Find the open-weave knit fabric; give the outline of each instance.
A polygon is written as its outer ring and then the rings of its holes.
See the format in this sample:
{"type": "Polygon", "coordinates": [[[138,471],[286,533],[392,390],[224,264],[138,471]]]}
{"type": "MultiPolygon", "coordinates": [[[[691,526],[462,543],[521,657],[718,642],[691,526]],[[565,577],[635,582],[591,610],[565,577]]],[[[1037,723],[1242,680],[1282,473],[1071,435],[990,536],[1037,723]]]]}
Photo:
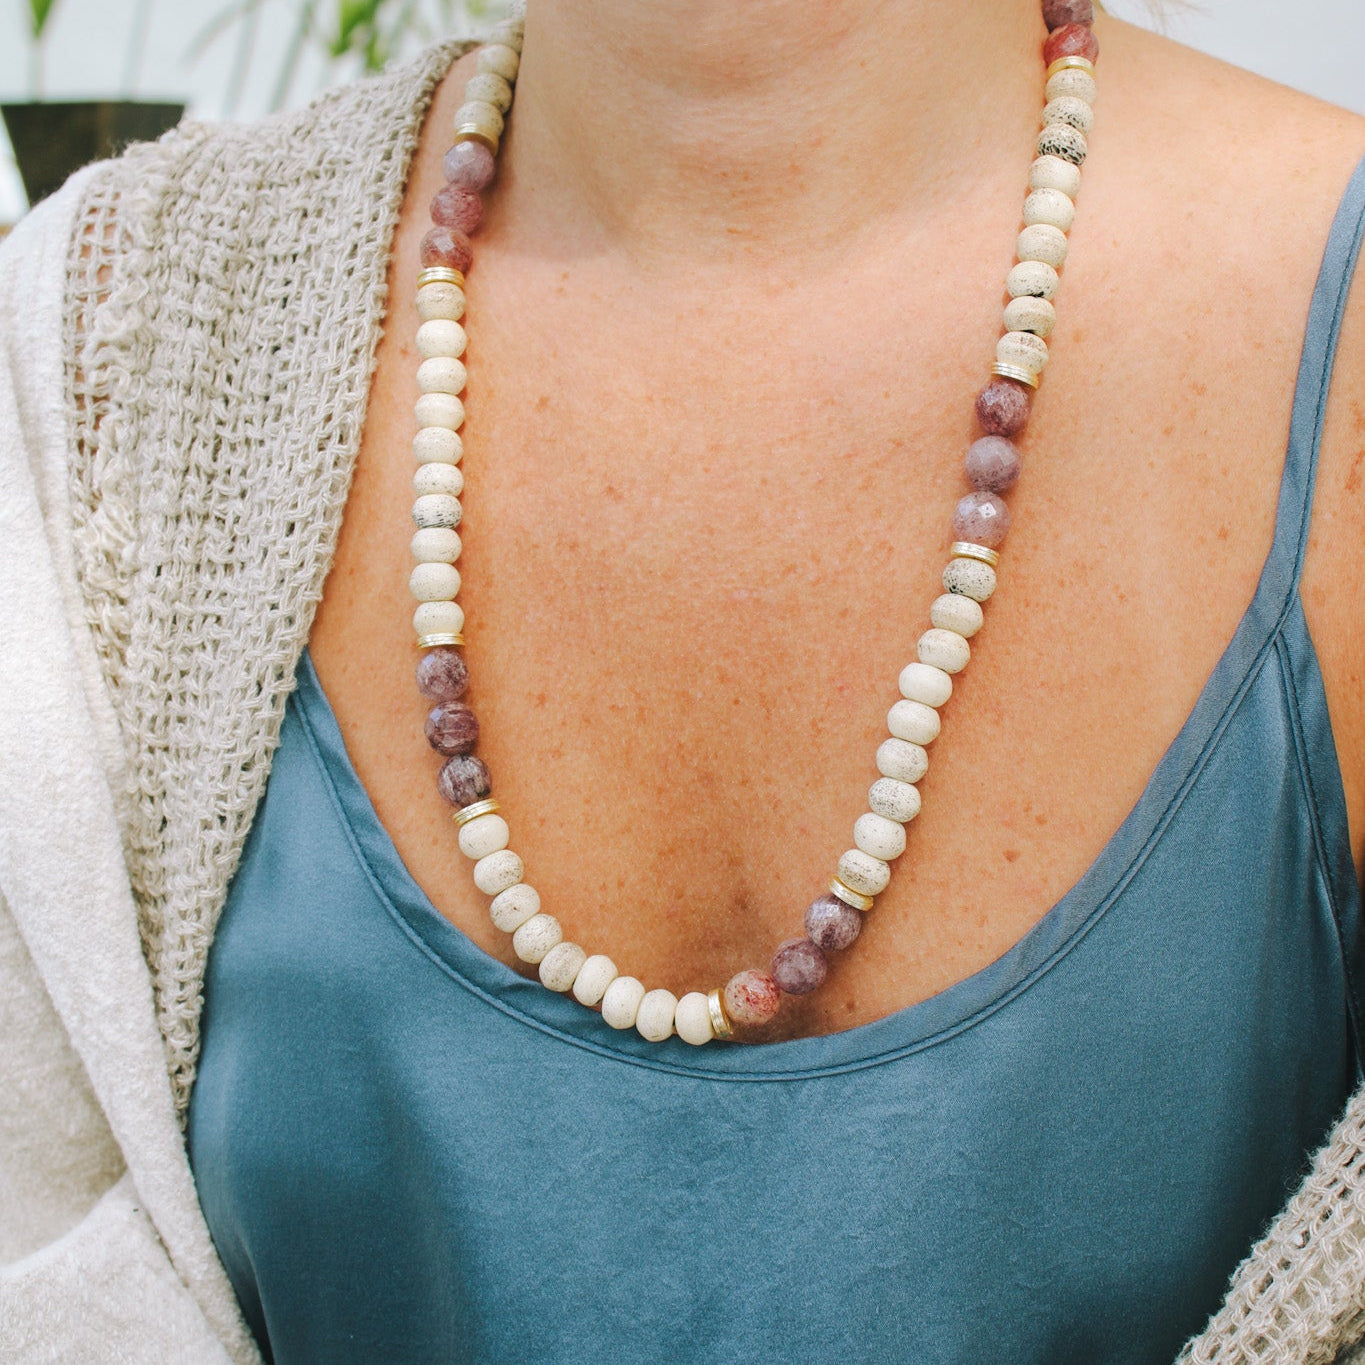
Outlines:
{"type": "MultiPolygon", "coordinates": [[[[68,407],[72,422],[72,499],[86,614],[124,741],[122,753],[104,755],[118,798],[125,850],[177,1108],[183,1119],[194,1077],[205,962],[213,930],[267,776],[286,699],[332,556],[361,431],[385,303],[388,255],[410,161],[432,89],[465,45],[447,45],[390,76],[330,94],[304,113],[252,127],[189,127],[104,167],[90,179],[68,269],[68,407]]],[[[1349,1358],[1342,1349],[1365,1332],[1365,1097],[1357,1096],[1299,1193],[1236,1274],[1229,1299],[1203,1336],[1186,1346],[1182,1362],[1316,1365],[1349,1358]]]]}

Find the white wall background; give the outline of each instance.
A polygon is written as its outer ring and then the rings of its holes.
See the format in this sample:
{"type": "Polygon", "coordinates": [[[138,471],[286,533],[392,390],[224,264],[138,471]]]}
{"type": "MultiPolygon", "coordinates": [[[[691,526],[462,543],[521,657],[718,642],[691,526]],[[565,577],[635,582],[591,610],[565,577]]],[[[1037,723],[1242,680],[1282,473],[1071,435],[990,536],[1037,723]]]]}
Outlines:
{"type": "MultiPolygon", "coordinates": [[[[229,0],[56,0],[46,44],[44,92],[48,98],[118,97],[132,92],[144,98],[185,100],[196,117],[253,117],[266,111],[298,8],[297,0],[265,0],[254,55],[234,111],[231,107],[235,34],[224,35],[193,63],[187,56],[198,34],[233,1],[229,0]],[[148,15],[145,44],[129,43],[140,10],[148,15]]],[[[1197,8],[1172,12],[1163,25],[1173,38],[1365,115],[1365,0],[1197,0],[1197,8]]],[[[30,52],[27,36],[28,0],[0,0],[0,99],[24,99],[30,95],[30,52]]],[[[309,50],[287,103],[301,104],[326,83],[354,75],[354,63],[328,67],[318,52],[309,50]]],[[[0,223],[13,222],[24,209],[24,200],[4,136],[0,129],[0,223]]],[[[1107,0],[1112,13],[1151,26],[1154,22],[1141,0],[1107,0]]],[[[500,10],[499,0],[485,0],[486,9],[500,10]]],[[[438,23],[434,4],[427,10],[432,24],[438,23]]]]}

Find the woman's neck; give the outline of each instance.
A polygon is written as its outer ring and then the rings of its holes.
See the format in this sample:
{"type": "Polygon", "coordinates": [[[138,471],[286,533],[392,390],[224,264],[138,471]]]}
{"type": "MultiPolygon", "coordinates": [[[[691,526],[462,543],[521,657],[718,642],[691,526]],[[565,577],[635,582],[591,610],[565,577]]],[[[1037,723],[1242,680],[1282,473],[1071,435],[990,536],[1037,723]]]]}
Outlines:
{"type": "Polygon", "coordinates": [[[522,227],[567,235],[575,251],[622,253],[646,274],[685,271],[698,262],[816,261],[905,213],[925,212],[945,193],[961,196],[965,180],[1020,161],[1037,117],[1038,53],[1045,32],[1036,0],[759,0],[533,0],[529,10],[516,110],[503,154],[503,193],[519,200],[522,227]]]}

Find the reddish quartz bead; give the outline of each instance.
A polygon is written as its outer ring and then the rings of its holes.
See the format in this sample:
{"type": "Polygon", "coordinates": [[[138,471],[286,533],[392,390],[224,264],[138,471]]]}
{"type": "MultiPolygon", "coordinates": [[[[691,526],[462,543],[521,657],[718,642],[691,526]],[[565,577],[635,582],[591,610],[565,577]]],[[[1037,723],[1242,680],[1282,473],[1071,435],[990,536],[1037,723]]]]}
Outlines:
{"type": "Polygon", "coordinates": [[[953,528],[956,539],[995,549],[1002,544],[1008,532],[1010,520],[1008,510],[1003,500],[994,494],[985,492],[972,492],[959,501],[953,519],[953,528]]]}
{"type": "Polygon", "coordinates": [[[462,231],[445,227],[435,227],[426,234],[421,243],[420,254],[421,263],[424,268],[437,266],[451,268],[464,272],[468,271],[472,260],[472,248],[467,236],[462,231]]]}
{"type": "Polygon", "coordinates": [[[482,202],[478,193],[449,184],[433,198],[430,209],[430,216],[433,224],[455,229],[467,235],[473,233],[482,221],[483,211],[482,202]]]}
{"type": "Polygon", "coordinates": [[[455,648],[443,646],[427,650],[419,662],[416,671],[417,686],[423,696],[434,702],[458,701],[464,696],[468,683],[468,670],[464,659],[455,648]]]}
{"type": "Polygon", "coordinates": [[[734,1024],[753,1027],[768,1023],[777,1013],[781,1004],[781,993],[772,976],[751,969],[735,974],[723,991],[723,1002],[726,1013],[734,1024]]]}
{"type": "Polygon", "coordinates": [[[460,702],[441,703],[431,710],[426,720],[425,731],[428,741],[437,751],[447,755],[464,754],[473,749],[477,741],[479,729],[477,719],[472,709],[460,702]]]}
{"type": "Polygon", "coordinates": [[[1042,11],[1044,20],[1050,32],[1066,25],[1075,24],[1088,25],[1094,22],[1094,10],[1092,0],[1042,0],[1042,11]]]}
{"type": "Polygon", "coordinates": [[[457,754],[449,759],[442,768],[438,777],[438,789],[442,797],[453,806],[460,808],[485,799],[491,791],[491,778],[487,766],[477,757],[467,754],[457,754]]]}
{"type": "Polygon", "coordinates": [[[1012,442],[1003,437],[987,435],[972,444],[966,453],[965,468],[968,480],[977,491],[1002,494],[1015,486],[1020,470],[1020,455],[1012,442]]]}
{"type": "Polygon", "coordinates": [[[443,163],[444,174],[449,183],[463,189],[477,192],[485,188],[493,179],[495,168],[495,159],[490,149],[476,140],[466,139],[455,144],[445,155],[443,163]]]}
{"type": "Polygon", "coordinates": [[[1030,391],[1027,387],[1015,381],[1000,377],[992,379],[977,397],[975,407],[977,418],[984,432],[991,435],[1013,436],[1022,430],[1028,421],[1031,405],[1030,391]]]}
{"type": "Polygon", "coordinates": [[[790,939],[779,946],[772,960],[770,972],[779,989],[788,995],[801,995],[810,993],[822,984],[828,972],[828,963],[822,950],[807,938],[790,939]]]}
{"type": "Polygon", "coordinates": [[[845,950],[857,939],[862,927],[862,915],[855,909],[831,894],[825,894],[814,900],[807,909],[804,922],[808,937],[817,947],[827,952],[845,950]]]}
{"type": "Polygon", "coordinates": [[[1093,63],[1097,61],[1099,53],[1099,42],[1092,29],[1084,24],[1064,24],[1054,30],[1046,41],[1043,51],[1044,61],[1048,65],[1064,57],[1075,56],[1084,58],[1093,63]]]}

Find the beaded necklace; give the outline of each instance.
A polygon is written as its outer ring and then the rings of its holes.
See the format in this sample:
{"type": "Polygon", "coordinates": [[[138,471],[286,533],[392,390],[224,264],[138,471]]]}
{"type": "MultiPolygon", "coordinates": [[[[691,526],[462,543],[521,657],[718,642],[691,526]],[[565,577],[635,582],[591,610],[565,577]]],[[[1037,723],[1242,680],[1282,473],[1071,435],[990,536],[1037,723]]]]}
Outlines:
{"type": "Polygon", "coordinates": [[[900,698],[887,714],[888,737],[876,751],[877,779],[829,886],[806,910],[803,935],[780,943],[767,970],[741,969],[723,987],[677,995],[620,973],[611,959],[566,940],[558,920],[543,910],[491,792],[489,769],[474,753],[480,727],[464,699],[468,684],[459,591],[462,393],[465,386],[464,282],[472,261],[470,237],[478,228],[519,66],[525,11],[499,24],[476,56],[477,67],[455,118],[455,142],[443,160],[447,184],[431,201],[432,228],[423,239],[417,297],[420,398],[416,405],[412,595],[418,602],[413,623],[423,656],[417,667],[417,687],[433,705],[425,725],[428,743],[445,757],[437,788],[454,810],[460,851],[473,862],[474,884],[491,899],[490,917],[547,987],[600,1010],[605,1023],[658,1042],[675,1034],[697,1046],[773,1020],[785,995],[807,995],[825,980],[831,955],[852,945],[906,844],[905,827],[921,810],[917,784],[929,768],[927,748],[940,734],[940,712],[971,655],[969,641],[981,627],[1010,520],[1003,497],[1018,480],[1021,459],[1013,438],[1023,430],[1048,356],[1047,339],[1056,321],[1053,299],[1065,259],[1096,94],[1092,0],[1042,0],[1046,101],[1022,216],[992,377],[974,403],[982,435],[966,451],[965,472],[972,489],[957,503],[948,565],[912,662],[899,675],[900,698]]]}

